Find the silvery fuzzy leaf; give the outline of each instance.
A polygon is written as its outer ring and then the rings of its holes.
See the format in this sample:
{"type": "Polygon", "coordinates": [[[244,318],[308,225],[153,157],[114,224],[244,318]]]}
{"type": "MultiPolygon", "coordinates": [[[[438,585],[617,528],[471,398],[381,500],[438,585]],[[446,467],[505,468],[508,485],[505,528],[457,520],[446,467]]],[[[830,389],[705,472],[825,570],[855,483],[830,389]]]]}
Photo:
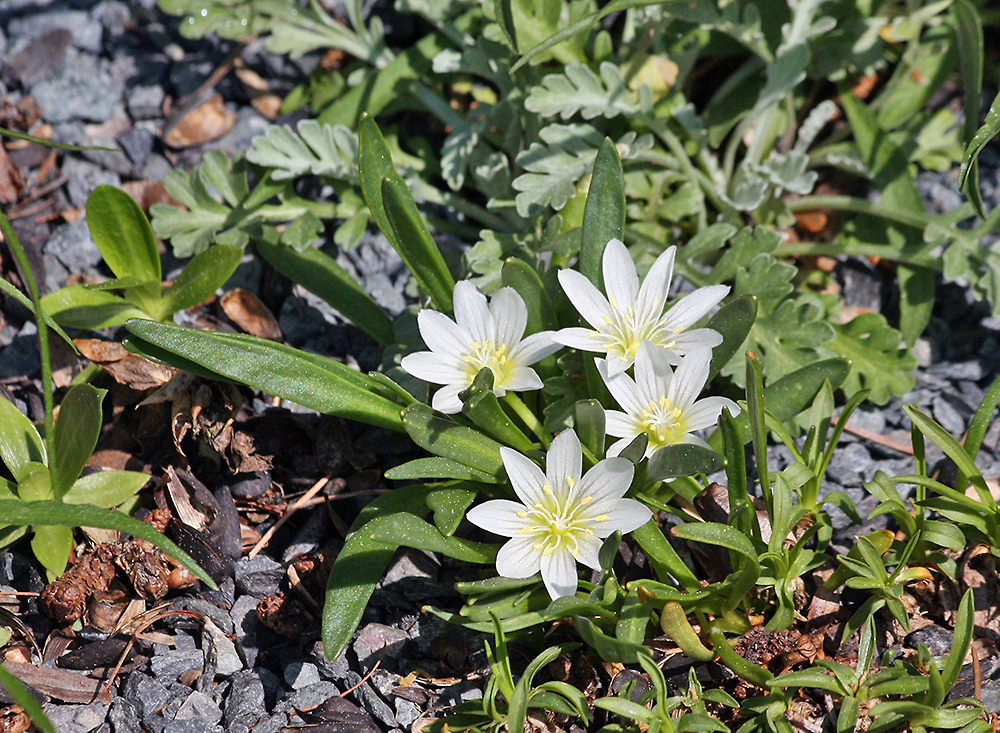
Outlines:
{"type": "Polygon", "coordinates": [[[288,125],[272,125],[264,134],[254,138],[246,157],[250,162],[269,168],[275,180],[294,179],[306,174],[354,183],[358,183],[358,139],[356,134],[343,125],[322,125],[315,120],[306,119],[299,122],[295,131],[288,125]]]}
{"type": "Polygon", "coordinates": [[[647,84],[641,85],[635,100],[633,92],[629,89],[619,68],[606,60],[600,64],[600,76],[585,64],[571,64],[565,67],[565,73],[556,73],[545,76],[540,85],[532,88],[525,101],[526,108],[546,118],[559,115],[564,121],[577,114],[588,120],[597,117],[613,118],[622,115],[631,115],[652,110],[652,92],[647,84]]]}

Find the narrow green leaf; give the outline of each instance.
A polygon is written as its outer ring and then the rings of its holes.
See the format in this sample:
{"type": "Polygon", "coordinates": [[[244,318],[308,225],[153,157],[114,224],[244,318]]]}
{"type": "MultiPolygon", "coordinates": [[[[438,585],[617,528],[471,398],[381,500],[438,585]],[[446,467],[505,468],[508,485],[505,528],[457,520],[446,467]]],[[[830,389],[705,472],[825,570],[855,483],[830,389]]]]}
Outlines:
{"type": "Polygon", "coordinates": [[[504,286],[512,287],[524,300],[528,314],[528,319],[525,333],[529,335],[544,330],[556,330],[559,326],[554,306],[537,271],[522,259],[511,257],[504,261],[501,271],[501,281],[504,286]]]}
{"type": "Polygon", "coordinates": [[[517,427],[500,406],[498,399],[493,392],[494,376],[490,368],[482,368],[469,387],[459,395],[463,403],[463,412],[483,433],[501,443],[510,446],[523,453],[535,449],[535,444],[517,427]]]}
{"type": "MultiPolygon", "coordinates": [[[[971,144],[976,134],[982,90],[984,55],[982,22],[979,11],[970,0],[954,0],[951,7],[955,20],[963,101],[963,114],[962,143],[967,146],[971,144]]],[[[978,177],[978,160],[973,158],[964,172],[963,180],[968,182],[966,192],[970,202],[979,216],[985,219],[985,215],[978,177]]]]}
{"type": "Polygon", "coordinates": [[[767,433],[765,426],[765,411],[763,389],[762,367],[756,354],[748,351],[746,355],[746,398],[748,419],[759,483],[769,514],[773,516],[773,502],[768,470],[766,449],[767,433]]]}
{"type": "Polygon", "coordinates": [[[984,504],[989,507],[995,507],[996,503],[986,485],[981,473],[970,456],[956,439],[952,436],[941,426],[914,406],[906,405],[902,408],[915,427],[928,439],[940,448],[956,465],[959,471],[972,483],[984,504]]]}
{"type": "Polygon", "coordinates": [[[103,420],[101,406],[107,390],[99,390],[88,384],[80,384],[71,388],[62,401],[55,426],[53,447],[55,455],[50,457],[50,466],[54,498],[61,499],[78,478],[96,446],[103,420]]]}
{"type": "Polygon", "coordinates": [[[633,532],[632,536],[649,559],[656,574],[662,581],[666,582],[673,578],[687,591],[691,592],[700,590],[702,586],[698,578],[684,563],[658,526],[653,518],[641,527],[633,532]]]}
{"type": "Polygon", "coordinates": [[[758,305],[756,296],[741,296],[722,306],[706,323],[706,327],[717,331],[723,338],[722,343],[713,349],[708,382],[710,382],[743,346],[756,318],[758,305]]]}
{"type": "Polygon", "coordinates": [[[595,160],[583,218],[579,270],[599,289],[603,289],[601,266],[604,249],[611,239],[622,239],[625,222],[625,187],[622,163],[613,141],[606,137],[601,144],[595,160]]]}
{"type": "Polygon", "coordinates": [[[574,428],[582,444],[588,448],[598,460],[604,458],[605,454],[606,431],[605,426],[606,414],[602,405],[595,399],[579,400],[574,406],[574,428]]]}
{"type": "Polygon", "coordinates": [[[56,729],[46,715],[39,702],[34,696],[16,676],[0,665],[0,684],[9,694],[13,701],[23,709],[35,727],[42,733],[56,733],[56,729]]]}
{"type": "Polygon", "coordinates": [[[766,668],[750,662],[735,652],[725,638],[721,631],[716,630],[711,633],[711,638],[714,650],[720,662],[726,666],[738,676],[759,687],[767,688],[775,676],[766,668]]]}
{"type": "Polygon", "coordinates": [[[990,385],[986,391],[970,423],[964,440],[963,445],[970,458],[975,461],[990,423],[1000,401],[1000,375],[990,385]]]}
{"type": "Polygon", "coordinates": [[[88,504],[102,508],[109,509],[119,505],[136,494],[152,478],[144,473],[129,471],[109,470],[95,472],[79,478],[62,497],[63,502],[69,504],[88,504]]]}
{"type": "Polygon", "coordinates": [[[188,263],[171,286],[162,292],[159,317],[164,319],[178,312],[202,303],[226,283],[239,265],[243,252],[242,248],[225,244],[215,244],[197,255],[188,263]]]}
{"type": "Polygon", "coordinates": [[[382,199],[386,215],[394,233],[398,252],[424,291],[430,296],[432,304],[442,311],[451,311],[454,281],[436,243],[427,228],[405,183],[389,177],[382,180],[382,199]]]}
{"type": "MultiPolygon", "coordinates": [[[[37,317],[34,307],[30,299],[5,279],[0,278],[0,290],[11,297],[37,317]]],[[[68,346],[72,349],[74,353],[79,353],[77,348],[74,342],[54,320],[48,312],[44,310],[43,315],[44,322],[59,335],[68,346]]]]}
{"type": "Polygon", "coordinates": [[[649,460],[647,468],[647,478],[651,481],[657,481],[701,474],[710,474],[723,468],[726,460],[717,452],[699,445],[691,444],[676,444],[666,446],[653,453],[649,460]]]}
{"type": "Polygon", "coordinates": [[[720,546],[740,554],[753,563],[758,563],[757,553],[751,541],[741,532],[733,526],[706,522],[704,523],[685,523],[672,528],[671,533],[682,539],[720,546]]]}
{"type": "Polygon", "coordinates": [[[55,501],[0,501],[0,523],[7,525],[32,525],[78,527],[94,527],[118,530],[150,542],[185,566],[200,580],[213,589],[217,587],[213,580],[191,557],[165,536],[146,523],[132,518],[123,513],[86,505],[68,505],[55,501]]]}
{"type": "Polygon", "coordinates": [[[406,408],[402,414],[402,423],[406,432],[416,444],[433,454],[450,459],[484,472],[499,479],[506,477],[499,451],[503,445],[473,429],[459,425],[446,417],[436,414],[429,406],[418,403],[406,408]]]}
{"type": "Polygon", "coordinates": [[[160,260],[152,229],[144,213],[132,197],[119,188],[107,185],[100,185],[89,195],[87,203],[87,222],[92,237],[107,265],[117,277],[136,277],[159,283],[162,278],[160,260]]]}
{"type": "MultiPolygon", "coordinates": [[[[946,658],[944,667],[941,671],[941,679],[945,694],[951,691],[957,681],[963,666],[966,654],[973,637],[974,625],[974,603],[973,592],[970,587],[965,593],[961,599],[955,619],[954,631],[951,652],[946,658]]],[[[927,704],[934,708],[944,703],[943,699],[928,700],[927,704]]]]}
{"type": "Polygon", "coordinates": [[[496,21],[504,40],[510,49],[517,53],[519,52],[516,31],[511,4],[511,0],[492,0],[496,21]]]}
{"type": "Polygon", "coordinates": [[[394,543],[398,545],[431,552],[436,552],[461,561],[480,564],[489,564],[495,561],[499,545],[492,545],[443,535],[437,528],[414,514],[400,512],[368,526],[364,530],[373,541],[385,544],[394,543]]]}
{"type": "Polygon", "coordinates": [[[385,477],[392,480],[423,479],[445,479],[468,480],[489,483],[496,483],[498,478],[450,459],[435,456],[426,458],[416,459],[392,468],[385,472],[385,477]]]}
{"type": "Polygon", "coordinates": [[[211,333],[189,328],[143,320],[131,320],[126,324],[129,331],[150,344],[225,377],[322,412],[402,432],[403,426],[399,413],[402,406],[375,393],[375,386],[369,378],[341,363],[264,339],[238,334],[211,333]]]}
{"type": "Polygon", "coordinates": [[[257,242],[256,246],[259,253],[279,272],[324,300],[382,345],[389,345],[395,341],[392,321],[384,311],[344,268],[339,265],[335,260],[319,250],[310,248],[299,252],[285,246],[257,242]]]}
{"type": "Polygon", "coordinates": [[[0,136],[5,136],[17,140],[27,141],[47,147],[55,149],[74,152],[97,151],[102,151],[116,153],[121,152],[117,149],[97,146],[79,146],[56,142],[22,132],[0,127],[0,136]]]}
{"type": "Polygon", "coordinates": [[[429,494],[426,501],[427,507],[433,511],[433,522],[442,535],[451,536],[455,533],[463,520],[468,509],[475,500],[477,494],[476,490],[459,486],[453,486],[435,490],[429,494]]]}
{"type": "Polygon", "coordinates": [[[363,197],[378,227],[388,239],[439,311],[450,312],[454,282],[435,242],[429,233],[403,180],[394,167],[389,150],[374,119],[366,114],[362,116],[359,126],[359,172],[363,197]]]}
{"type": "Polygon", "coordinates": [[[987,113],[984,123],[979,129],[967,146],[963,158],[958,180],[960,190],[971,184],[980,152],[1000,131],[1000,94],[998,94],[987,113]]]}
{"type": "Polygon", "coordinates": [[[607,635],[591,620],[582,616],[575,616],[573,622],[574,628],[588,645],[593,648],[604,661],[609,662],[637,663],[639,655],[651,653],[644,645],[624,641],[607,635]]]}
{"type": "Polygon", "coordinates": [[[5,398],[0,397],[0,458],[17,481],[23,480],[30,463],[47,464],[46,450],[41,437],[29,419],[19,411],[15,405],[5,398]]]}

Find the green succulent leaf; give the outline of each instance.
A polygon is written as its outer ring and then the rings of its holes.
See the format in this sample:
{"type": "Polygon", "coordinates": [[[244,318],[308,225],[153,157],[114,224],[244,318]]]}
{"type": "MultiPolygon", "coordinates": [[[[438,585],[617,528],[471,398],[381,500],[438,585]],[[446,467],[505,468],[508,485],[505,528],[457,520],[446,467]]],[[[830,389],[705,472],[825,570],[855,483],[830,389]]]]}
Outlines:
{"type": "Polygon", "coordinates": [[[11,402],[4,398],[0,398],[0,458],[18,483],[25,477],[33,464],[47,464],[46,450],[43,440],[30,420],[11,402]]]}
{"type": "Polygon", "coordinates": [[[50,457],[50,471],[54,498],[61,499],[79,477],[96,446],[103,420],[101,407],[106,391],[97,389],[88,384],[82,384],[72,387],[63,399],[55,426],[53,447],[54,455],[50,457]]]}
{"type": "Polygon", "coordinates": [[[218,244],[195,256],[185,267],[171,286],[163,291],[160,307],[160,318],[166,318],[176,313],[204,302],[226,283],[239,265],[243,253],[240,248],[232,245],[218,244]]]}

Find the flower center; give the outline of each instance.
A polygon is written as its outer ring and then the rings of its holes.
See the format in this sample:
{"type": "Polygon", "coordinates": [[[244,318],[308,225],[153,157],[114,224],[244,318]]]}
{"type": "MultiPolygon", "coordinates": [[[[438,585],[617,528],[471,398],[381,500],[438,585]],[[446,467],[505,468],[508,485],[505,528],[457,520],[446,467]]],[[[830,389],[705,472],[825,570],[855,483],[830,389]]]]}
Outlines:
{"type": "Polygon", "coordinates": [[[638,347],[644,341],[650,341],[653,345],[667,349],[673,348],[677,342],[672,337],[684,329],[678,327],[670,334],[664,332],[662,319],[660,314],[641,313],[637,314],[634,307],[630,306],[623,310],[614,308],[614,317],[604,316],[606,328],[598,335],[606,341],[605,348],[608,352],[614,352],[627,361],[634,361],[638,347]]]}
{"type": "Polygon", "coordinates": [[[649,446],[654,449],[673,444],[686,433],[683,427],[683,414],[681,409],[673,406],[671,401],[662,395],[657,402],[651,401],[641,412],[639,416],[649,439],[649,446]]]}
{"type": "Polygon", "coordinates": [[[469,365],[468,370],[471,380],[482,368],[488,368],[492,371],[494,378],[494,388],[500,387],[506,381],[510,367],[508,366],[509,360],[508,348],[507,344],[496,345],[488,341],[470,343],[470,352],[464,357],[464,361],[469,365]]]}
{"type": "Polygon", "coordinates": [[[519,512],[519,516],[529,518],[532,522],[521,530],[521,534],[534,534],[536,541],[533,549],[549,555],[564,546],[575,556],[579,555],[580,536],[594,534],[593,523],[607,520],[607,515],[589,516],[584,509],[593,499],[592,495],[571,501],[573,479],[567,479],[567,490],[557,496],[548,485],[543,485],[544,499],[525,511],[519,512]]]}

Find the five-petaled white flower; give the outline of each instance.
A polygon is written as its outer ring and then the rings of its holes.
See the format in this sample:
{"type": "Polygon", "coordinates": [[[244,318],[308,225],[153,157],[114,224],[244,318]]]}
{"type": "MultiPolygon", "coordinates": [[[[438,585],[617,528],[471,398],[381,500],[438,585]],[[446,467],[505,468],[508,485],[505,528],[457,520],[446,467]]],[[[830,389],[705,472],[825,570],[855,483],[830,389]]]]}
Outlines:
{"type": "Polygon", "coordinates": [[[641,343],[648,342],[664,351],[670,363],[677,364],[681,356],[698,347],[714,347],[722,342],[721,336],[710,328],[686,330],[704,316],[729,293],[729,286],[717,285],[700,288],[688,294],[665,313],[663,311],[667,298],[674,265],[675,247],[669,247],[657,258],[640,287],[635,266],[624,244],[619,239],[611,239],[603,254],[603,275],[607,298],[581,273],[571,270],[561,270],[558,274],[559,281],[568,297],[583,318],[595,330],[579,327],[561,329],[552,337],[563,345],[588,351],[603,352],[607,355],[607,367],[611,375],[623,372],[634,363],[637,349],[641,343]]]}
{"type": "Polygon", "coordinates": [[[562,346],[552,341],[552,331],[539,332],[522,339],[527,321],[527,309],[522,299],[512,288],[504,287],[496,291],[488,306],[486,297],[469,281],[461,281],[456,284],[453,297],[455,321],[441,312],[425,309],[418,313],[418,325],[422,338],[430,350],[406,355],[401,362],[402,368],[410,374],[427,382],[444,385],[434,395],[432,406],[443,413],[458,413],[464,407],[458,394],[469,387],[480,370],[488,367],[493,373],[495,394],[501,398],[508,391],[534,390],[543,387],[542,382],[530,365],[557,351],[562,346]]]}
{"type": "Polygon", "coordinates": [[[728,408],[731,415],[736,416],[740,410],[731,399],[715,396],[697,399],[708,380],[712,349],[700,347],[687,354],[673,371],[663,351],[646,343],[639,345],[635,361],[635,379],[622,372],[611,375],[605,361],[597,360],[598,369],[609,390],[624,411],[606,410],[606,430],[609,435],[622,438],[608,448],[608,454],[617,456],[637,436],[645,434],[648,439],[646,458],[664,446],[682,443],[692,443],[707,446],[706,442],[690,433],[715,424],[724,408],[728,408]]]}
{"type": "Polygon", "coordinates": [[[500,448],[505,469],[520,503],[510,500],[490,500],[470,510],[467,516],[471,522],[491,532],[510,538],[499,551],[496,562],[498,574],[510,578],[526,578],[539,572],[552,599],[575,594],[578,582],[576,561],[594,569],[600,569],[598,554],[603,540],[617,530],[630,533],[651,519],[651,510],[636,500],[623,498],[633,478],[633,464],[624,458],[611,458],[600,461],[582,477],[582,446],[573,429],[566,429],[554,439],[547,453],[545,473],[527,457],[509,448],[500,448]]]}

